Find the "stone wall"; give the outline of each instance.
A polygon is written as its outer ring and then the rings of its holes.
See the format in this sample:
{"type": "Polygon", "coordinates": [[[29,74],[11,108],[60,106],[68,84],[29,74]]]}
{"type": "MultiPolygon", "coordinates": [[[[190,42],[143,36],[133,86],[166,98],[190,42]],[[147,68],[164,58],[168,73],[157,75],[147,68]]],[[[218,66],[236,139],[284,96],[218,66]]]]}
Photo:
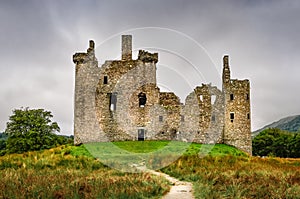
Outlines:
{"type": "Polygon", "coordinates": [[[214,87],[209,84],[202,84],[202,86],[197,86],[194,90],[186,99],[185,104],[183,107],[182,115],[184,116],[184,120],[181,123],[180,132],[184,132],[185,136],[189,140],[200,143],[222,143],[222,134],[224,123],[224,105],[223,94],[218,88],[214,87]]]}

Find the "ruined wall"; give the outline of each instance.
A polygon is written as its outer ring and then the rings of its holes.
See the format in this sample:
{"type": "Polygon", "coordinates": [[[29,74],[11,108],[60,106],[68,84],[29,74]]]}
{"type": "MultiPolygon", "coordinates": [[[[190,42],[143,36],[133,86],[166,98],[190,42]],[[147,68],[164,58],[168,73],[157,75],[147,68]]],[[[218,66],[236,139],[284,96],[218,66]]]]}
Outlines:
{"type": "Polygon", "coordinates": [[[161,92],[159,96],[159,105],[163,106],[164,111],[164,115],[158,115],[159,122],[163,125],[161,129],[159,129],[157,136],[154,138],[158,139],[165,140],[170,140],[175,139],[180,126],[181,114],[180,116],[181,108],[180,99],[174,93],[170,92],[161,92]]]}
{"type": "Polygon", "coordinates": [[[156,64],[158,60],[158,54],[140,50],[136,61],[132,59],[132,35],[123,35],[121,44],[122,54],[121,60],[106,61],[100,68],[95,55],[94,41],[90,41],[90,45],[86,53],[77,53],[73,56],[73,60],[76,65],[75,86],[74,128],[75,144],[90,142],[98,142],[128,140],[184,140],[192,142],[215,144],[213,143],[225,143],[236,147],[251,154],[252,149],[251,142],[250,86],[249,80],[235,80],[231,79],[228,56],[223,57],[223,87],[222,91],[210,84],[203,84],[197,87],[186,97],[185,104],[181,104],[179,98],[172,92],[160,92],[156,80],[156,64]]]}
{"type": "Polygon", "coordinates": [[[181,124],[180,131],[190,140],[194,142],[203,143],[222,143],[222,134],[224,122],[224,105],[223,94],[218,88],[214,87],[209,84],[202,84],[202,86],[197,86],[194,90],[186,99],[185,104],[183,107],[182,115],[184,115],[184,120],[181,124]]]}

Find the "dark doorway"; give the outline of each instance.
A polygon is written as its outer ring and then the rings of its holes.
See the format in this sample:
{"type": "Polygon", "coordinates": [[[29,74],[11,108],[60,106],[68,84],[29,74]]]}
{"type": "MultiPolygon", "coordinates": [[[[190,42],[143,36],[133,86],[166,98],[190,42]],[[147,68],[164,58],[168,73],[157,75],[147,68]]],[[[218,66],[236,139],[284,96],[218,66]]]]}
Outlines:
{"type": "Polygon", "coordinates": [[[145,129],[138,129],[138,141],[144,141],[145,139],[145,129]]]}

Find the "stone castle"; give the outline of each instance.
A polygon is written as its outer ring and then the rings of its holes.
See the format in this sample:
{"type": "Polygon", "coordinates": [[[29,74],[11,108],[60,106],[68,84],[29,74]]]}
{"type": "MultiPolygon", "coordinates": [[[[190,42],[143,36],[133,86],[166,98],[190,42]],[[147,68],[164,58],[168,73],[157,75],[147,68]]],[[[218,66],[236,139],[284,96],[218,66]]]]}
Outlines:
{"type": "Polygon", "coordinates": [[[77,53],[73,55],[73,60],[76,66],[75,83],[74,128],[74,140],[75,144],[98,142],[134,140],[179,140],[191,142],[214,144],[215,143],[223,143],[234,146],[250,154],[252,154],[250,100],[250,80],[243,80],[231,79],[229,62],[227,54],[223,58],[222,90],[210,84],[203,84],[195,88],[186,98],[184,105],[173,92],[161,92],[156,81],[156,64],[158,60],[158,53],[151,53],[140,49],[136,60],[132,60],[132,35],[122,35],[122,60],[108,60],[99,68],[95,54],[95,44],[91,40],[86,53],[77,53]]]}

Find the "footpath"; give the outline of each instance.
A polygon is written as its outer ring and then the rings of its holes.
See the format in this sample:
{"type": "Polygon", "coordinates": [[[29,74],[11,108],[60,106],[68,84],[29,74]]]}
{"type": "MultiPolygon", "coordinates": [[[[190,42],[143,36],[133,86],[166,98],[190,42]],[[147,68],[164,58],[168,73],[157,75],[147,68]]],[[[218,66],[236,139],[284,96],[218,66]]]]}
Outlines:
{"type": "Polygon", "coordinates": [[[194,199],[192,186],[193,187],[192,183],[183,181],[181,181],[168,175],[164,173],[159,172],[152,170],[147,169],[145,166],[137,166],[136,168],[141,171],[150,173],[154,175],[161,176],[168,180],[172,185],[171,189],[170,190],[167,194],[163,196],[163,199],[194,199]]]}

